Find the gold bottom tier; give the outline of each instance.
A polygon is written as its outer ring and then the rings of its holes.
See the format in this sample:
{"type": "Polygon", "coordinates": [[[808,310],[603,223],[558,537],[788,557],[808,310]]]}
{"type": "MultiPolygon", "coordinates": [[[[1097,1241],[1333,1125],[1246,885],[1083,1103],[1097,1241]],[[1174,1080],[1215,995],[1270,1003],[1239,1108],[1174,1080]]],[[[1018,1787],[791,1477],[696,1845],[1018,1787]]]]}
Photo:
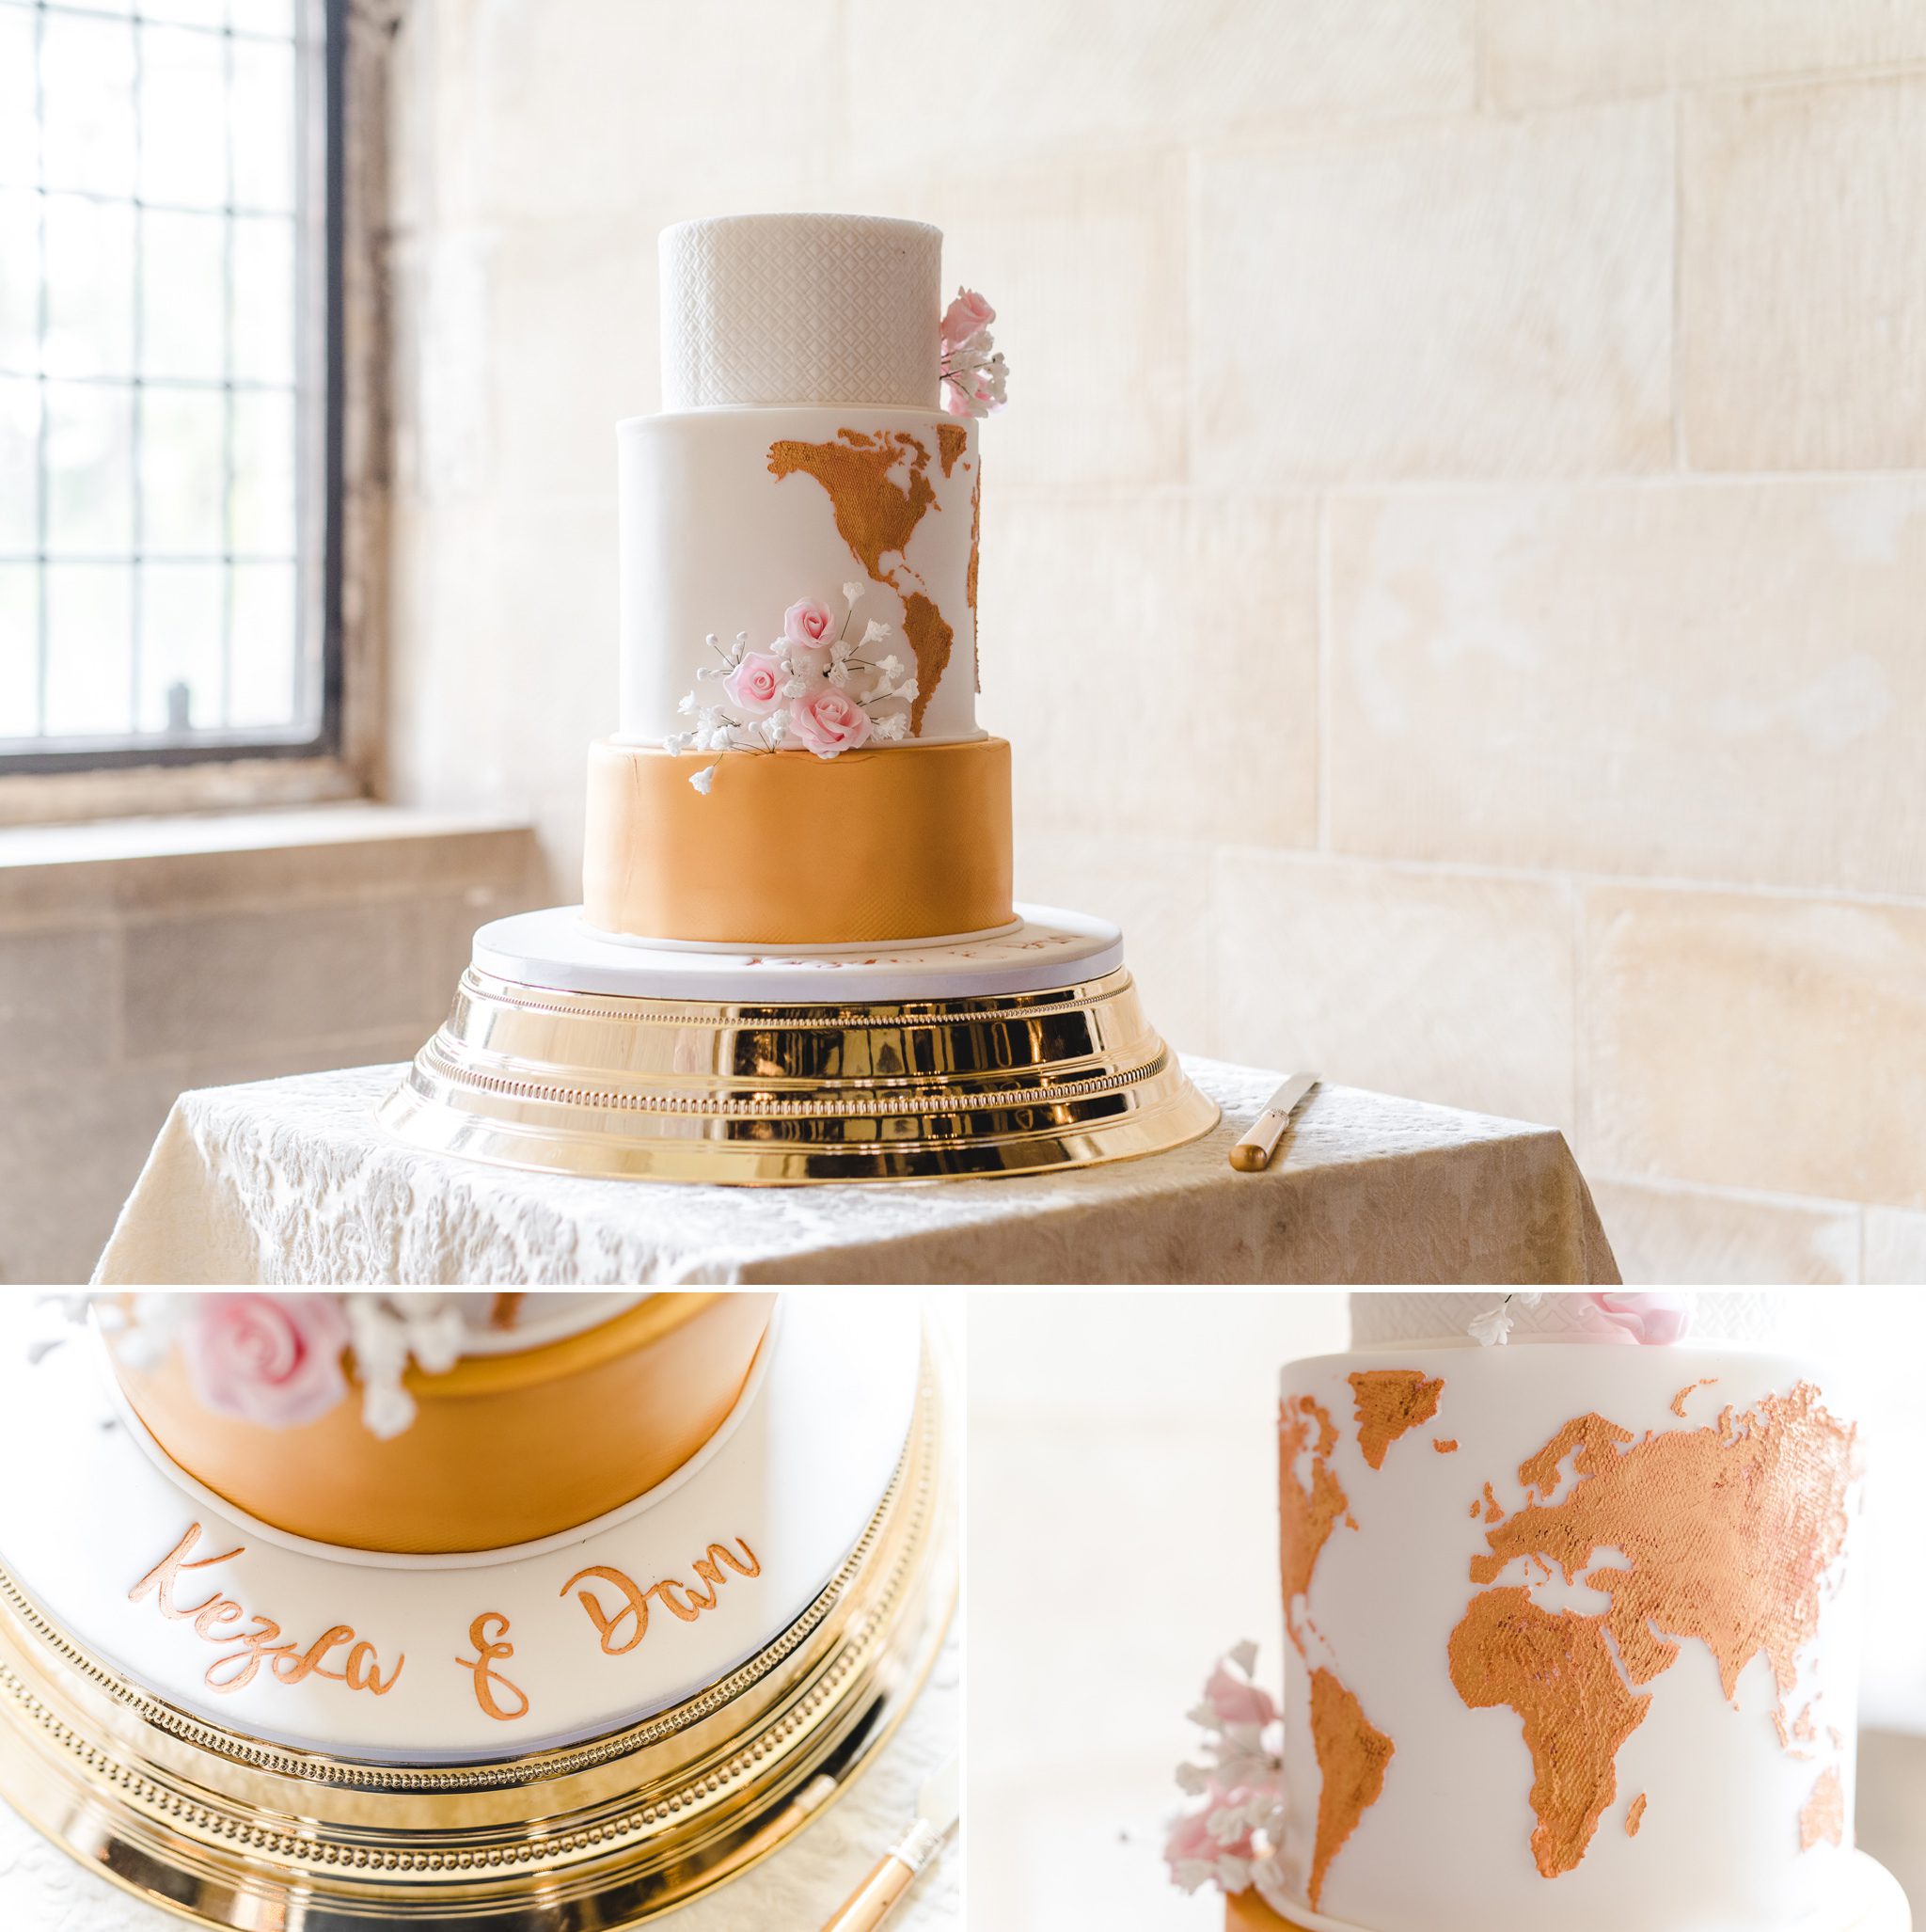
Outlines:
{"type": "Polygon", "coordinates": [[[385,1125],[410,1144],[524,1167],[590,1176],[758,1185],[987,1177],[1073,1167],[1164,1151],[1200,1137],[1219,1116],[1146,1020],[1129,974],[1121,968],[1097,980],[1050,991],[891,1004],[775,1006],[646,1000],[542,990],[470,969],[464,974],[450,1016],[381,1111],[385,1125]]]}
{"type": "Polygon", "coordinates": [[[501,1763],[418,1769],[375,1766],[276,1747],[200,1722],[154,1699],[61,1636],[0,1569],[0,1796],[62,1848],[128,1891],[199,1924],[230,1928],[300,1927],[302,1932],[357,1932],[398,1924],[460,1924],[476,1932],[575,1932],[643,1923],[731,1878],[778,1848],[845,1788],[906,1713],[938,1655],[955,1599],[954,1512],[939,1390],[929,1368],[904,1459],[860,1544],[806,1613],[745,1666],[682,1706],[596,1741],[501,1763]]]}
{"type": "Polygon", "coordinates": [[[584,859],[584,917],[591,927],[606,933],[734,946],[822,944],[850,946],[924,940],[1005,927],[1013,919],[1010,746],[987,737],[967,742],[856,751],[824,761],[805,752],[692,754],[598,741],[590,752],[584,859]],[[706,794],[692,789],[691,775],[714,768],[706,794]]]}

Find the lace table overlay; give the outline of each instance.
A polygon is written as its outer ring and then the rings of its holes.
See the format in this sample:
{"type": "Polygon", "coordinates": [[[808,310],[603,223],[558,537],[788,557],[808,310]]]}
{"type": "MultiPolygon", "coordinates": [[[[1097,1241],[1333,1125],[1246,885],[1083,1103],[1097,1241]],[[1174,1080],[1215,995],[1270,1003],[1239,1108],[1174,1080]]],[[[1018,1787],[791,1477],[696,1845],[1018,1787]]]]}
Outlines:
{"type": "Polygon", "coordinates": [[[1237,1174],[1226,1156],[1279,1082],[1271,1071],[1187,1058],[1190,1076],[1223,1107],[1224,1119],[1204,1139],[1165,1155],[1061,1174],[1006,1180],[765,1189],[708,1188],[527,1173],[410,1148],[387,1135],[374,1112],[404,1069],[375,1067],[185,1093],[176,1101],[98,1266],[96,1283],[536,1284],[987,1281],[1598,1283],[1618,1278],[1579,1168],[1556,1131],[1339,1086],[1319,1086],[1302,1106],[1270,1172],[1237,1174]]]}

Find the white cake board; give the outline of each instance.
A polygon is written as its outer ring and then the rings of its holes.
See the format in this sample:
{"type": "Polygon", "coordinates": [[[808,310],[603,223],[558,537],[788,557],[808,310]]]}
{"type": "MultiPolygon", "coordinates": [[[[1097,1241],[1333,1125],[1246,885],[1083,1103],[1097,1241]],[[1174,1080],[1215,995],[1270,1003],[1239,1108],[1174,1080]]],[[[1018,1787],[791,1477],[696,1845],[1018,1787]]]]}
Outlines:
{"type": "MultiPolygon", "coordinates": [[[[31,1366],[32,1298],[18,1296],[0,1314],[0,1468],[43,1471],[43,1480],[8,1482],[0,1508],[0,1561],[66,1636],[157,1697],[208,1722],[268,1742],[372,1764],[439,1765],[528,1753],[606,1734],[697,1694],[754,1656],[806,1611],[861,1538],[894,1475],[915,1410],[922,1343],[916,1308],[892,1295],[825,1291],[785,1299],[750,1386],[714,1446],[643,1498],[578,1531],[481,1558],[403,1558],[334,1550],[270,1530],[188,1484],[126,1420],[98,1349],[81,1337],[31,1366]],[[234,1692],[210,1690],[205,1673],[230,1650],[128,1593],[197,1522],[202,1531],[191,1559],[240,1554],[182,1576],[176,1603],[191,1607],[218,1593],[276,1622],[304,1647],[338,1624],[373,1642],[384,1676],[407,1658],[388,1694],[376,1696],[317,1674],[289,1685],[265,1669],[234,1692]],[[591,1565],[617,1568],[643,1590],[668,1576],[703,1590],[690,1566],[714,1544],[749,1546],[760,1568],[752,1577],[723,1569],[716,1607],[685,1623],[652,1601],[645,1639],[626,1655],[608,1656],[569,1581],[591,1565]],[[505,1615],[514,1653],[495,1667],[529,1698],[528,1715],[510,1721],[486,1716],[476,1695],[469,1626],[485,1610],[505,1615]]],[[[592,1584],[610,1613],[625,1599],[608,1584],[592,1584]]]]}
{"type": "Polygon", "coordinates": [[[608,938],[584,924],[580,907],[553,908],[490,922],[474,935],[474,968],[511,982],[568,991],[655,1000],[779,1006],[938,1000],[1050,990],[1099,979],[1123,963],[1122,933],[1115,925],[1082,913],[1018,905],[1019,926],[1004,934],[929,945],[889,945],[832,950],[770,948],[734,952],[694,952],[608,938]]]}

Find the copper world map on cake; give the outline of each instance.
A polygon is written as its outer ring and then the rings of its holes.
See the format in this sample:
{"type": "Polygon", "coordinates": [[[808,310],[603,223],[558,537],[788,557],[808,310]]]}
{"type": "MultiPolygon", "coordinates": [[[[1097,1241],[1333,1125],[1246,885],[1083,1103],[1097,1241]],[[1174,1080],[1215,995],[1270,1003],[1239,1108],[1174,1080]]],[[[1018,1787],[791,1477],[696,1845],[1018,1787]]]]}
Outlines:
{"type": "MultiPolygon", "coordinates": [[[[1685,1642],[1701,1641],[1713,1655],[1727,1700],[1735,1702],[1741,1674],[1755,1658],[1764,1658],[1776,1690],[1776,1724],[1789,1750],[1812,1729],[1808,1713],[1788,1728],[1784,1701],[1798,1687],[1799,1655],[1817,1636],[1823,1598],[1847,1536],[1846,1491],[1856,1470],[1855,1431],[1829,1415],[1813,1386],[1802,1382],[1784,1396],[1768,1394],[1742,1415],[1728,1405],[1711,1426],[1638,1435],[1594,1413],[1571,1420],[1517,1470],[1528,1501],[1513,1513],[1487,1514],[1489,1553],[1472,1559],[1469,1580],[1481,1587],[1448,1639],[1450,1679],[1469,1708],[1508,1707],[1517,1714],[1533,1766],[1531,1849],[1539,1873],[1553,1878],[1579,1865],[1617,1789],[1617,1755],[1661,1693],[1643,1690],[1673,1667],[1685,1642]],[[1518,1558],[1608,1596],[1609,1607],[1596,1614],[1541,1607],[1527,1586],[1499,1586],[1500,1574],[1518,1558]],[[1573,1478],[1559,1494],[1568,1458],[1573,1478]]],[[[1804,1820],[1787,1822],[1808,1845],[1831,1836],[1836,1770],[1822,1771],[1804,1820]]]]}
{"type": "MultiPolygon", "coordinates": [[[[1280,1407],[1281,1556],[1287,1637],[1309,1667],[1317,1634],[1303,1608],[1320,1556],[1339,1526],[1356,1529],[1348,1497],[1330,1463],[1339,1433],[1328,1410],[1307,1395],[1280,1407]],[[1307,1464],[1303,1480],[1297,1473],[1301,1458],[1307,1464]]],[[[1367,1809],[1379,1799],[1395,1749],[1393,1739],[1371,1721],[1328,1659],[1311,1668],[1311,1736],[1320,1776],[1319,1799],[1307,1897],[1314,1910],[1318,1907],[1330,1866],[1367,1809]]],[[[1432,1385],[1429,1414],[1443,1383],[1432,1385]]]]}
{"type": "MultiPolygon", "coordinates": [[[[902,560],[922,519],[933,509],[941,513],[929,474],[931,456],[926,443],[907,431],[860,432],[845,428],[829,442],[778,440],[768,450],[768,468],[780,482],[800,472],[813,479],[828,495],[836,529],[872,581],[896,591],[903,599],[903,629],[916,658],[918,690],[910,710],[910,732],[920,736],[925,709],[948,663],[955,631],[907,561],[888,565],[889,556],[902,560]]],[[[941,471],[947,477],[963,444],[943,442],[941,471]]],[[[941,429],[960,437],[965,434],[945,424],[941,429]]]]}

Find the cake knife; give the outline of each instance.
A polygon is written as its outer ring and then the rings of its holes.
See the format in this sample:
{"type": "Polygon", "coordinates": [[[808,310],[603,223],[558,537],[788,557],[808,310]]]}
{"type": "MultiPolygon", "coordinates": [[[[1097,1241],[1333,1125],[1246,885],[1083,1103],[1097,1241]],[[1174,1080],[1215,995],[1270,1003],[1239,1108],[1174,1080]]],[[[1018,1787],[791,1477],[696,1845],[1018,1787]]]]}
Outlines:
{"type": "Polygon", "coordinates": [[[959,1805],[959,1760],[954,1757],[924,1784],[919,1800],[919,1815],[896,1845],[877,1865],[826,1924],[823,1932],[868,1932],[881,1924],[934,1857],[957,1823],[959,1805]]]}
{"type": "Polygon", "coordinates": [[[1241,1172],[1258,1172],[1267,1169],[1294,1109],[1319,1079],[1316,1073],[1300,1073],[1290,1076],[1276,1090],[1248,1132],[1230,1148],[1230,1166],[1241,1172]]]}

